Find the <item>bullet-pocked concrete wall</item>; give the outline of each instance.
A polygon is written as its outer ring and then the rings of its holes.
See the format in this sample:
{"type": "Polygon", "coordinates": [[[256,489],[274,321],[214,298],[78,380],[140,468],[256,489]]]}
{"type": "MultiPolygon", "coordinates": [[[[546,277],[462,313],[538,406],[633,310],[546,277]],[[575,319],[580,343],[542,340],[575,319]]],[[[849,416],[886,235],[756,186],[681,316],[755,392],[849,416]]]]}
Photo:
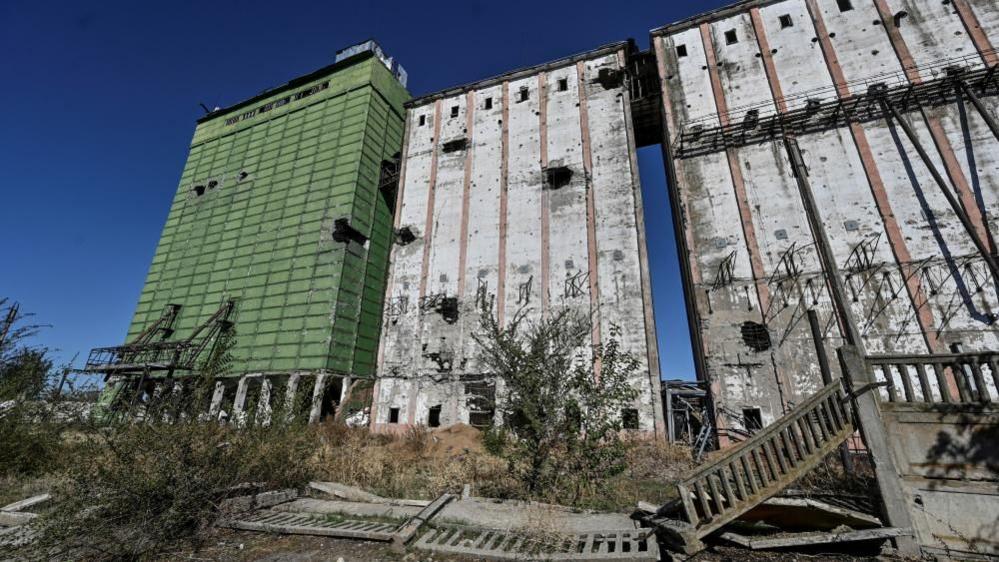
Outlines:
{"type": "Polygon", "coordinates": [[[476,359],[477,345],[472,336],[478,330],[483,304],[494,310],[502,323],[522,311],[530,322],[565,306],[597,319],[592,343],[608,340],[612,326],[620,328],[619,342],[641,360],[640,374],[631,382],[640,394],[634,405],[642,431],[661,433],[663,421],[659,399],[659,369],[652,318],[647,264],[641,250],[640,190],[627,81],[609,78],[625,68],[629,45],[621,44],[416,100],[409,107],[396,219],[397,241],[393,249],[372,423],[375,428],[390,430],[429,422],[432,408],[442,424],[469,423],[480,381],[493,382],[476,359]],[[546,185],[546,171],[566,167],[572,174],[563,185],[546,185]],[[447,318],[436,310],[438,302],[457,298],[457,318],[447,318]]]}
{"type": "MultiPolygon", "coordinates": [[[[780,139],[683,157],[678,143],[681,133],[743,122],[751,109],[763,117],[801,108],[810,100],[826,103],[866,92],[875,81],[897,88],[941,78],[949,65],[977,69],[999,63],[993,45],[999,44],[999,5],[990,0],[787,0],[747,2],[652,32],[662,86],[668,168],[700,377],[710,381],[721,439],[745,434],[747,410],[758,408],[766,425],[823,384],[805,311],[816,309],[830,358],[844,338],[827,289],[823,269],[785,146],[780,139]],[[761,326],[765,328],[771,344],[756,346],[761,326]]],[[[880,120],[798,135],[819,215],[867,353],[946,353],[954,344],[966,351],[998,348],[996,286],[979,252],[901,128],[880,120]]],[[[954,103],[905,114],[938,171],[944,176],[985,243],[998,229],[999,144],[973,106],[954,103]]],[[[995,116],[996,98],[983,100],[995,116]]]]}

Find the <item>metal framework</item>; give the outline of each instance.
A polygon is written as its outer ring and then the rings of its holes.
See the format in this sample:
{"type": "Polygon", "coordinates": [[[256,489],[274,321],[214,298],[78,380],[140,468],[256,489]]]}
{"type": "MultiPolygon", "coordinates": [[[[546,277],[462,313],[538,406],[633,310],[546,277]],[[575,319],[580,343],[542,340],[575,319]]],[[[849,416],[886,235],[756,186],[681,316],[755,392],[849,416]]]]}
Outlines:
{"type": "Polygon", "coordinates": [[[235,300],[228,300],[207,320],[196,328],[189,337],[183,340],[167,341],[168,337],[173,334],[173,325],[182,306],[174,304],[168,305],[159,319],[148,327],[132,342],[122,346],[95,348],[90,352],[86,365],[81,371],[85,373],[103,373],[106,377],[137,375],[145,376],[155,372],[165,372],[169,377],[176,371],[192,371],[196,368],[198,359],[206,349],[217,341],[219,335],[231,329],[232,323],[229,319],[235,307],[235,300]]]}
{"type": "Polygon", "coordinates": [[[858,123],[872,122],[886,118],[884,101],[901,113],[918,112],[923,108],[963,102],[967,98],[987,122],[999,140],[999,126],[981,102],[981,98],[999,95],[999,66],[986,67],[970,70],[955,66],[948,68],[947,76],[917,84],[901,84],[889,86],[889,81],[871,82],[869,90],[863,93],[828,101],[804,98],[796,109],[767,116],[761,115],[761,108],[749,109],[741,121],[730,120],[729,124],[708,127],[704,123],[693,122],[684,127],[674,142],[676,158],[686,159],[748,145],[819,132],[858,123]]]}

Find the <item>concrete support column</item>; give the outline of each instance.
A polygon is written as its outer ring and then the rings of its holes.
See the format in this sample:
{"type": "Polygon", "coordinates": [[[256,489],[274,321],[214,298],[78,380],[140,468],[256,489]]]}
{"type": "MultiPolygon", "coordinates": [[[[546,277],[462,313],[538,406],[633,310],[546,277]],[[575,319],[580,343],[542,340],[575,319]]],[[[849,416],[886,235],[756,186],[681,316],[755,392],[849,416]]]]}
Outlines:
{"type": "MultiPolygon", "coordinates": [[[[891,457],[887,431],[882,420],[877,400],[877,393],[871,385],[875,382],[868,369],[864,358],[855,346],[843,346],[838,352],[847,384],[847,388],[851,395],[854,414],[875,470],[878,486],[882,496],[884,520],[887,526],[912,529],[913,525],[911,516],[898,472],[891,457]]],[[[893,539],[901,555],[916,557],[920,556],[920,549],[913,536],[904,536],[893,539]]]]}
{"type": "Polygon", "coordinates": [[[234,400],[230,419],[238,426],[242,426],[245,421],[245,414],[244,409],[250,376],[242,376],[239,381],[234,400]]]}
{"type": "Polygon", "coordinates": [[[309,417],[309,423],[315,423],[319,421],[321,413],[322,403],[326,380],[327,375],[323,374],[318,374],[315,378],[315,383],[313,389],[312,399],[309,417]]]}
{"type": "Polygon", "coordinates": [[[262,377],[261,384],[256,412],[255,421],[256,425],[270,426],[272,410],[270,402],[273,386],[269,377],[262,377]]]}
{"type": "Polygon", "coordinates": [[[225,392],[225,386],[223,382],[216,382],[215,385],[213,395],[210,404],[208,414],[209,419],[217,419],[220,414],[221,407],[225,392]]]}
{"type": "Polygon", "coordinates": [[[287,421],[293,421],[296,413],[295,410],[297,392],[301,376],[299,373],[293,373],[289,378],[286,390],[285,401],[285,416],[287,421]]]}

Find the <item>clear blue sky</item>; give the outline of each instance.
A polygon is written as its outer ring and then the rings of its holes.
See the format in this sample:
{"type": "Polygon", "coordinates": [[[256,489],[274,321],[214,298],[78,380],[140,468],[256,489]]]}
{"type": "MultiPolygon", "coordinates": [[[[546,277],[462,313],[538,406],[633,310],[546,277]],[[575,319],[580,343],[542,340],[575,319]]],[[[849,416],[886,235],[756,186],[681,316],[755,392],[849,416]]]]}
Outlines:
{"type": "MultiPolygon", "coordinates": [[[[512,1],[359,2],[109,1],[93,2],[0,0],[0,50],[3,54],[0,135],[0,294],[18,301],[48,327],[37,342],[54,349],[63,361],[94,346],[119,344],[123,339],[180,175],[201,102],[209,106],[230,104],[331,62],[337,49],[373,37],[409,71],[411,93],[417,95],[557,58],[630,37],[647,49],[648,30],[722,5],[720,1],[512,1]]],[[[693,367],[662,160],[657,146],[639,152],[663,373],[667,378],[691,378],[693,367]]]]}

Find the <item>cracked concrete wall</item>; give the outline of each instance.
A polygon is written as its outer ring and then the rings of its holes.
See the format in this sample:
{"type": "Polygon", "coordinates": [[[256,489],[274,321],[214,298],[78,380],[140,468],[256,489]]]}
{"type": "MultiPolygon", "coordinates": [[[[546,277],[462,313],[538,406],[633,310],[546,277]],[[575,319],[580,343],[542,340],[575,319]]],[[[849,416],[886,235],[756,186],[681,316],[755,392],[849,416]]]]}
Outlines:
{"type": "Polygon", "coordinates": [[[627,44],[621,44],[415,100],[410,106],[397,222],[417,234],[413,241],[394,246],[373,419],[374,428],[389,431],[429,422],[430,408],[439,406],[441,426],[484,420],[471,405],[480,391],[475,382],[494,383],[477,363],[473,335],[479,328],[481,306],[491,307],[504,322],[522,312],[530,322],[564,306],[596,319],[592,343],[607,342],[613,325],[622,330],[618,341],[642,360],[634,382],[640,430],[660,433],[663,422],[659,403],[658,368],[653,327],[646,321],[648,270],[640,249],[639,182],[626,81],[605,80],[626,67],[627,44]],[[457,299],[457,311],[445,312],[448,299],[457,299]]]}
{"type": "MultiPolygon", "coordinates": [[[[999,41],[999,7],[987,0],[962,0],[948,4],[909,0],[852,0],[852,9],[842,11],[836,0],[786,0],[775,2],[748,2],[652,33],[660,66],[672,193],[686,267],[685,284],[694,314],[691,320],[699,342],[699,376],[710,381],[721,438],[744,434],[743,409],[760,408],[765,424],[822,385],[805,312],[816,309],[831,358],[843,339],[786,149],[780,140],[688,157],[676,157],[678,134],[745,120],[803,107],[810,100],[833,102],[838,97],[865,93],[871,83],[884,82],[893,88],[939,78],[950,64],[973,69],[996,62],[988,47],[999,41]],[[753,350],[741,328],[747,321],[764,324],[772,342],[769,349],[753,350]]],[[[909,353],[946,352],[953,343],[966,350],[997,349],[995,285],[972,241],[903,132],[884,120],[798,136],[819,215],[866,350],[870,353],[909,353]]],[[[970,218],[979,217],[979,233],[999,227],[994,211],[999,195],[999,148],[982,118],[972,107],[953,104],[905,114],[937,168],[962,197],[970,218]]],[[[995,114],[997,101],[987,97],[985,102],[995,114]]]]}

